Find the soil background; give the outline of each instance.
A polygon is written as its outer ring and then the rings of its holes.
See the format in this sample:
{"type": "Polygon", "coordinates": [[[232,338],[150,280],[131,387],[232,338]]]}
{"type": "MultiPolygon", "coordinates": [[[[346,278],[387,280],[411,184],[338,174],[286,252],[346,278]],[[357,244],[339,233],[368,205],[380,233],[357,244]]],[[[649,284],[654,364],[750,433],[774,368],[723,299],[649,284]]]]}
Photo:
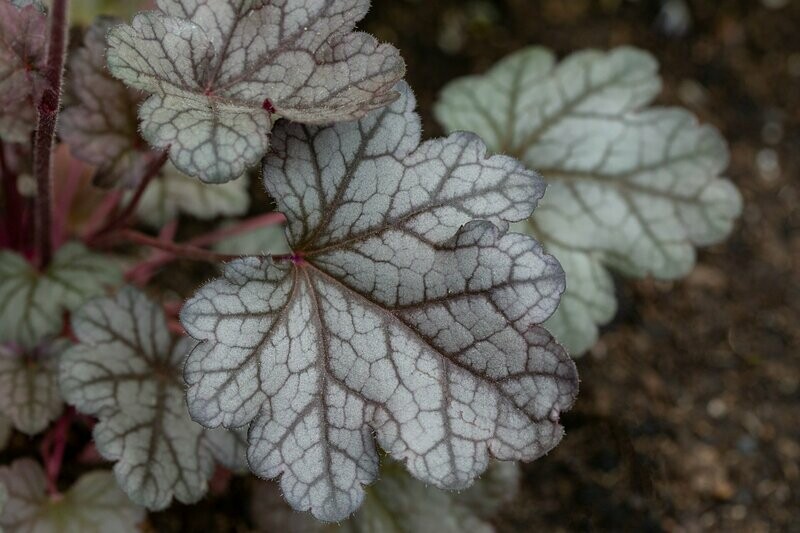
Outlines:
{"type": "MultiPolygon", "coordinates": [[[[408,64],[408,79],[417,94],[428,138],[443,134],[431,110],[438,92],[455,77],[482,72],[509,53],[532,44],[553,48],[560,57],[582,49],[633,45],[652,52],[661,64],[665,87],[658,104],[684,106],[720,129],[732,147],[728,175],[743,192],[745,212],[728,242],[701,250],[695,270],[681,282],[616,280],[620,310],[591,352],[578,361],[582,389],[574,409],[561,418],[568,435],[551,454],[525,467],[519,494],[493,520],[499,532],[584,531],[651,531],[800,532],[800,209],[800,0],[373,0],[373,9],[361,27],[400,48],[408,64]]],[[[150,530],[160,532],[251,532],[250,505],[251,478],[217,478],[208,497],[194,506],[178,505],[150,516],[150,530]]],[[[188,296],[200,280],[214,273],[179,264],[183,275],[163,283],[188,296]]],[[[27,453],[32,445],[18,437],[3,457],[27,453]]],[[[75,443],[88,443],[89,431],[74,436],[75,443]]],[[[67,458],[76,456],[79,448],[70,445],[67,458]]]]}
{"type": "MultiPolygon", "coordinates": [[[[494,520],[499,532],[558,531],[800,531],[800,209],[800,0],[688,0],[688,20],[672,15],[682,2],[650,0],[373,0],[373,9],[361,27],[400,48],[408,64],[408,80],[418,95],[427,137],[442,135],[431,108],[439,91],[453,78],[484,71],[509,53],[534,43],[554,49],[561,57],[579,49],[633,45],[651,52],[660,61],[665,88],[658,104],[684,106],[720,129],[732,147],[728,175],[744,193],[745,212],[729,241],[700,251],[696,270],[679,282],[617,280],[620,310],[594,349],[577,362],[583,384],[576,406],[561,419],[568,432],[562,443],[545,458],[525,466],[521,492],[494,520]]],[[[156,531],[249,531],[249,481],[237,478],[224,496],[208,498],[197,506],[177,506],[151,519],[156,531]]]]}
{"type": "Polygon", "coordinates": [[[682,2],[604,0],[407,1],[376,0],[365,27],[399,47],[408,61],[408,77],[419,98],[427,135],[442,134],[430,110],[438,92],[451,78],[483,72],[499,59],[524,46],[536,44],[552,48],[561,56],[588,47],[606,49],[627,43],[654,53],[661,65],[665,88],[659,104],[684,106],[721,130],[730,143],[732,156],[728,174],[745,196],[745,212],[732,237],[724,244],[700,251],[697,267],[688,278],[678,282],[616,280],[621,308],[592,352],[578,361],[583,386],[574,410],[562,417],[568,436],[549,456],[524,467],[523,487],[517,499],[505,507],[496,522],[499,531],[800,531],[800,209],[800,0],[688,1],[688,20],[679,17],[682,2]]]}

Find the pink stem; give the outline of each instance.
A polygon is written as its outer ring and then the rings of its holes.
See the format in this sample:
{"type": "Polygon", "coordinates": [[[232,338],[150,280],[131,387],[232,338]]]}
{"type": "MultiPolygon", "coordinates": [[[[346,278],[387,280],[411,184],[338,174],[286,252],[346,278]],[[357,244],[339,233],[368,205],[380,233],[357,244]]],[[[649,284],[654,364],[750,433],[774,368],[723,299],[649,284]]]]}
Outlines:
{"type": "MultiPolygon", "coordinates": [[[[221,229],[189,240],[186,244],[197,247],[207,247],[230,237],[264,227],[285,222],[285,216],[281,213],[266,213],[243,221],[230,227],[221,229]]],[[[155,270],[164,266],[179,258],[166,251],[161,250],[133,268],[126,274],[126,278],[133,283],[144,284],[149,280],[155,270]]]]}
{"type": "MultiPolygon", "coordinates": [[[[166,258],[166,263],[174,256],[162,250],[152,250],[150,258],[140,263],[129,270],[125,275],[126,279],[130,282],[142,286],[146,285],[155,274],[156,269],[166,258]]],[[[172,242],[177,232],[178,224],[177,219],[166,225],[161,231],[158,236],[159,240],[167,242],[172,242]]]]}
{"type": "Polygon", "coordinates": [[[133,196],[124,209],[115,219],[111,220],[97,233],[96,237],[100,237],[117,229],[125,227],[134,215],[137,207],[147,188],[152,181],[159,174],[169,158],[168,150],[157,155],[150,161],[140,182],[135,191],[133,196]]]}
{"type": "Polygon", "coordinates": [[[117,238],[134,243],[166,251],[173,255],[186,259],[216,263],[230,261],[238,258],[238,256],[215,253],[195,246],[164,241],[133,230],[122,229],[114,234],[117,238]]]}
{"type": "Polygon", "coordinates": [[[226,228],[223,228],[207,234],[191,239],[188,243],[196,246],[209,246],[217,243],[227,238],[265,227],[283,223],[287,220],[282,213],[273,212],[251,218],[226,228]]]}
{"type": "Polygon", "coordinates": [[[101,227],[105,224],[105,222],[118,207],[123,195],[123,191],[119,190],[113,190],[106,195],[99,206],[95,209],[87,223],[85,225],[83,231],[83,239],[88,241],[99,232],[101,227]]]}

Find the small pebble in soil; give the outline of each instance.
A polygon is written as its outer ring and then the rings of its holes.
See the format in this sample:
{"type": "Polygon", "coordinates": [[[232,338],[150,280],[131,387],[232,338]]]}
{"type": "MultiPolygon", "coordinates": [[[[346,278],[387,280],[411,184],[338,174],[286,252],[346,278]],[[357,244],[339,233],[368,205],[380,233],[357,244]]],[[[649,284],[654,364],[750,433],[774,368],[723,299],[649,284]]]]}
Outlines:
{"type": "Polygon", "coordinates": [[[784,7],[789,4],[790,0],[762,0],[762,4],[769,9],[779,9],[784,7]]]}
{"type": "Polygon", "coordinates": [[[746,455],[750,455],[758,450],[758,441],[750,435],[742,435],[737,441],[736,445],[738,450],[742,453],[746,455]]]}
{"type": "Polygon", "coordinates": [[[706,409],[708,414],[713,418],[717,419],[721,418],[727,414],[728,408],[726,402],[721,398],[714,398],[708,402],[706,409]]]}
{"type": "Polygon", "coordinates": [[[783,126],[780,121],[772,120],[766,122],[762,129],[761,136],[764,142],[769,145],[777,145],[782,141],[784,134],[783,126]]]}
{"type": "Polygon", "coordinates": [[[772,183],[778,180],[781,175],[781,169],[779,157],[776,151],[770,148],[764,148],[757,153],[756,158],[756,165],[760,178],[765,182],[772,183]]]}

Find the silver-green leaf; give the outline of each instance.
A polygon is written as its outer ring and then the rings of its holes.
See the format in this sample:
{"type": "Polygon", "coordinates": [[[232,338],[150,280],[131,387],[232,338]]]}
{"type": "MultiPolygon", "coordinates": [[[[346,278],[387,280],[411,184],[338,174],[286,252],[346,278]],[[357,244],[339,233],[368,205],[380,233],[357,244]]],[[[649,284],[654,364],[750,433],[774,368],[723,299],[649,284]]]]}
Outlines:
{"type": "Polygon", "coordinates": [[[170,150],[172,162],[182,171],[207,182],[220,183],[236,179],[266,154],[273,122],[280,117],[303,123],[315,124],[355,119],[394,100],[393,84],[404,75],[404,65],[397,50],[353,29],[369,10],[368,0],[158,0],[159,11],[140,13],[131,24],[117,27],[109,35],[108,63],[112,73],[130,86],[151,94],[139,110],[144,138],[153,146],[170,150]]]}
{"type": "Polygon", "coordinates": [[[137,209],[137,216],[147,225],[158,228],[182,214],[187,214],[203,220],[208,220],[221,216],[233,217],[245,214],[250,204],[249,185],[250,181],[246,176],[232,182],[217,185],[204,183],[185,175],[170,164],[167,164],[158,177],[151,182],[142,196],[137,209]]]}
{"type": "Polygon", "coordinates": [[[597,325],[608,322],[616,310],[609,268],[630,276],[682,277],[695,263],[695,247],[716,243],[728,236],[741,210],[741,198],[733,184],[719,177],[728,164],[726,142],[713,127],[700,125],[692,115],[681,109],[649,107],[661,87],[655,60],[647,53],[630,48],[618,48],[607,53],[592,51],[576,53],[557,64],[551,51],[536,47],[509,56],[484,76],[474,76],[455,81],[444,90],[434,111],[446,129],[475,131],[485,137],[492,151],[516,156],[543,175],[551,186],[536,213],[522,228],[539,239],[559,258],[567,274],[568,287],[559,310],[547,324],[575,355],[587,350],[597,338],[597,325]]]}
{"type": "Polygon", "coordinates": [[[495,462],[491,464],[484,474],[472,487],[460,493],[444,492],[414,479],[397,464],[390,464],[383,468],[380,479],[368,489],[364,504],[356,514],[340,524],[325,524],[315,520],[308,514],[297,513],[284,503],[275,484],[261,483],[256,486],[252,497],[251,514],[260,531],[268,532],[279,531],[287,533],[357,533],[361,532],[380,533],[491,533],[496,530],[489,521],[502,505],[513,500],[518,489],[520,470],[516,463],[495,462]]]}
{"type": "Polygon", "coordinates": [[[487,468],[490,456],[505,460],[534,460],[553,448],[563,436],[558,415],[570,407],[577,392],[577,371],[568,356],[538,324],[552,315],[564,286],[563,271],[529,236],[505,232],[509,222],[528,218],[545,189],[540,179],[510,157],[487,157],[485,145],[474,135],[464,133],[420,143],[421,125],[410,88],[399,83],[400,99],[356,122],[317,127],[283,123],[274,133],[275,153],[265,159],[265,186],[287,218],[287,234],[292,253],[283,257],[251,257],[227,264],[223,276],[201,288],[182,310],[181,320],[188,333],[202,342],[187,359],[188,404],[194,419],[210,427],[250,425],[248,458],[252,472],[266,478],[280,477],[283,493],[292,506],[327,521],[340,521],[360,507],[365,489],[378,475],[378,444],[417,478],[443,489],[464,490],[487,468]]]}
{"type": "Polygon", "coordinates": [[[8,466],[0,467],[0,487],[5,486],[8,501],[0,514],[0,528],[5,528],[6,533],[134,533],[140,532],[139,525],[145,518],[144,510],[134,505],[117,487],[111,474],[106,471],[96,471],[85,474],[65,493],[58,498],[52,498],[46,492],[46,480],[44,472],[37,462],[29,459],[20,459],[8,466]]]}
{"type": "MultiPolygon", "coordinates": [[[[115,297],[91,300],[73,315],[72,326],[79,343],[62,355],[59,373],[59,381],[64,398],[81,412],[100,418],[94,429],[94,438],[99,454],[115,463],[114,473],[121,487],[135,503],[156,510],[165,509],[174,498],[185,503],[194,503],[204,495],[214,468],[214,456],[204,428],[189,418],[184,398],[184,386],[180,376],[182,363],[188,351],[195,343],[187,338],[175,339],[169,334],[163,309],[133,287],[123,287],[115,297]]],[[[215,440],[214,450],[227,462],[233,463],[235,441],[215,440]]]]}
{"type": "Polygon", "coordinates": [[[9,418],[17,430],[31,436],[42,432],[63,411],[63,402],[58,388],[57,377],[58,358],[70,343],[62,338],[51,343],[44,344],[33,349],[16,351],[8,347],[0,346],[0,413],[9,418]]]}
{"type": "Polygon", "coordinates": [[[91,252],[81,244],[73,242],[64,245],[56,253],[52,261],[44,271],[40,272],[23,257],[11,251],[0,251],[0,343],[17,343],[26,348],[33,348],[49,337],[56,335],[62,329],[64,312],[74,310],[91,298],[104,293],[107,287],[119,284],[122,279],[122,273],[118,264],[105,256],[91,252]]]}

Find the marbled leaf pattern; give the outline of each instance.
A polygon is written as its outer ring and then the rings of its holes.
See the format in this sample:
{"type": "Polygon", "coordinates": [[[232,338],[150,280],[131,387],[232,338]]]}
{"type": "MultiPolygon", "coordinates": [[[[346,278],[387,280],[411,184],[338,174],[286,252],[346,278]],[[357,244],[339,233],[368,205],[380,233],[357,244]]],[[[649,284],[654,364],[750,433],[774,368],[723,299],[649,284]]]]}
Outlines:
{"type": "Polygon", "coordinates": [[[558,414],[570,407],[577,391],[577,374],[570,358],[538,325],[554,312],[565,283],[562,269],[531,237],[506,232],[507,222],[527,219],[545,190],[540,178],[507,156],[486,157],[484,144],[474,135],[461,134],[420,144],[420,122],[411,90],[399,84],[400,100],[358,121],[320,128],[286,123],[274,131],[274,153],[265,160],[265,185],[286,217],[291,256],[247,258],[228,264],[223,277],[204,286],[184,307],[181,319],[188,333],[202,342],[190,355],[185,368],[190,413],[202,425],[238,428],[250,423],[248,459],[253,472],[268,479],[280,476],[283,495],[296,510],[311,510],[319,520],[340,521],[356,510],[378,471],[377,443],[421,481],[446,489],[465,489],[486,469],[490,458],[533,460],[553,448],[563,436],[558,414]]]}

